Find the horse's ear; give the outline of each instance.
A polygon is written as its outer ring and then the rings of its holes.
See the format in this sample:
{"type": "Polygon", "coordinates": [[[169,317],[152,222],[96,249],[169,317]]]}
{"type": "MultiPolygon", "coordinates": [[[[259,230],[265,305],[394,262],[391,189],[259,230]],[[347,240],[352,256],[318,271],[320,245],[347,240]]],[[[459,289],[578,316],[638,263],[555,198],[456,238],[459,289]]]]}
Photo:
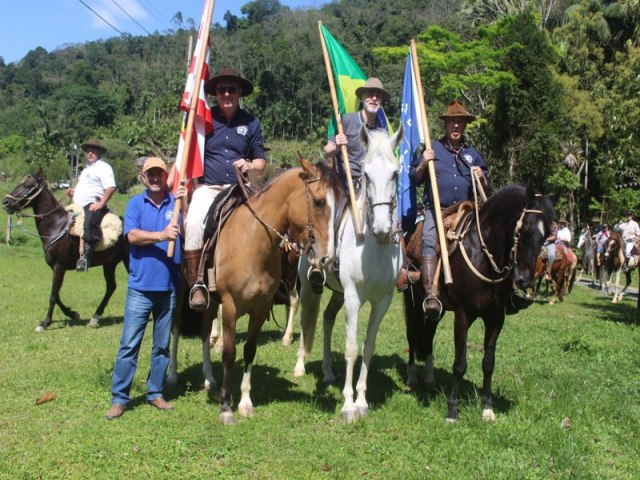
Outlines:
{"type": "Polygon", "coordinates": [[[369,133],[366,124],[364,124],[360,127],[359,136],[362,145],[366,148],[368,147],[369,143],[369,133]]]}
{"type": "Polygon", "coordinates": [[[299,159],[299,160],[304,172],[304,176],[307,178],[311,178],[315,176],[315,172],[314,167],[309,160],[305,159],[298,151],[299,159]]]}
{"type": "Polygon", "coordinates": [[[45,175],[43,170],[41,166],[40,166],[35,174],[35,177],[39,179],[45,179],[45,175]]]}
{"type": "Polygon", "coordinates": [[[392,136],[391,140],[393,147],[394,152],[401,144],[403,140],[404,134],[404,128],[402,123],[400,123],[399,127],[395,134],[392,136]]]}

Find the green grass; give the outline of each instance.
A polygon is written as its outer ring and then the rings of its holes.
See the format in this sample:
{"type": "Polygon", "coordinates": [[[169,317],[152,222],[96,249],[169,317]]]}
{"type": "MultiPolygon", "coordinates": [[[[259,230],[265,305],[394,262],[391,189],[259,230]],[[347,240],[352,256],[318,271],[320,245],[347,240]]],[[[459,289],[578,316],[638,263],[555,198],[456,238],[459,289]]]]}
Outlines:
{"type": "MultiPolygon", "coordinates": [[[[326,388],[321,385],[321,330],[318,334],[305,378],[292,377],[297,346],[283,347],[279,340],[284,321],[284,307],[275,307],[276,321],[267,321],[258,349],[252,394],[257,416],[226,427],[218,423],[218,401],[202,390],[200,340],[181,340],[178,388],[165,396],[177,407],[173,412],[159,412],[143,403],[151,339],[145,339],[133,388],[133,405],[120,420],[108,422],[103,417],[110,405],[111,374],[121,331],[126,272],[118,267],[118,287],[99,330],[85,327],[103,292],[102,272],[68,273],[62,292],[63,299],[81,314],[82,323],[70,322],[56,308],[53,325],[42,335],[33,331],[46,312],[51,275],[36,241],[15,228],[16,247],[0,246],[0,360],[0,383],[4,392],[0,417],[0,479],[229,478],[283,479],[295,478],[460,479],[627,479],[637,478],[637,456],[640,449],[640,339],[634,298],[615,306],[596,291],[578,285],[561,305],[537,304],[517,316],[509,317],[498,343],[494,381],[496,423],[483,423],[480,406],[482,325],[480,321],[470,329],[468,369],[462,391],[459,423],[448,426],[444,420],[453,359],[452,316],[447,314],[436,337],[435,366],[439,389],[431,394],[421,389],[411,393],[405,387],[406,344],[401,299],[398,294],[381,326],[369,381],[370,416],[349,426],[341,422],[342,386],[326,388]],[[35,400],[48,391],[56,395],[55,400],[36,407],[35,400]],[[571,419],[571,428],[560,427],[564,418],[571,419]]],[[[344,323],[341,316],[335,327],[334,360],[339,382],[344,379],[344,323]]],[[[238,400],[241,362],[239,357],[232,394],[238,400]]],[[[220,358],[214,354],[214,375],[221,382],[220,358]]],[[[247,320],[240,321],[239,342],[243,341],[247,320]]]]}

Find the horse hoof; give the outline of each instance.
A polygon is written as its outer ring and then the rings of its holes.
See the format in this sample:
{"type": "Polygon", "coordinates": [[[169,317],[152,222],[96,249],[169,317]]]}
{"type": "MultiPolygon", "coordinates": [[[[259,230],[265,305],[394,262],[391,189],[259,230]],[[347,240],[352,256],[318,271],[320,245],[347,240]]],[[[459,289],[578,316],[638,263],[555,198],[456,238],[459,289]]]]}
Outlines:
{"type": "Polygon", "coordinates": [[[204,384],[204,390],[207,392],[212,392],[216,390],[217,388],[217,383],[212,378],[211,380],[205,379],[204,384]]]}
{"type": "Polygon", "coordinates": [[[253,406],[247,406],[239,405],[238,409],[238,413],[241,417],[248,418],[255,416],[255,410],[253,406]]]}
{"type": "Polygon", "coordinates": [[[232,425],[236,424],[236,420],[232,412],[221,412],[219,415],[219,419],[223,425],[232,425]]]}
{"type": "Polygon", "coordinates": [[[358,418],[362,418],[367,416],[368,414],[368,406],[357,406],[356,409],[356,413],[358,418]]]}
{"type": "Polygon", "coordinates": [[[482,418],[484,421],[488,421],[495,422],[496,418],[495,414],[492,409],[487,408],[483,410],[482,418]]]}
{"type": "Polygon", "coordinates": [[[45,329],[42,325],[38,325],[35,329],[34,331],[37,333],[41,333],[45,331],[45,329]]]}
{"type": "Polygon", "coordinates": [[[288,336],[286,336],[282,338],[282,345],[286,347],[290,346],[292,342],[292,337],[288,336]]]}
{"type": "Polygon", "coordinates": [[[70,317],[72,321],[76,322],[80,322],[81,321],[81,317],[80,317],[79,313],[73,311],[70,317]]]}
{"type": "Polygon", "coordinates": [[[300,366],[296,365],[295,369],[294,367],[293,376],[296,377],[303,377],[306,373],[304,365],[300,366]]]}
{"type": "Polygon", "coordinates": [[[329,386],[336,385],[337,382],[335,377],[332,373],[331,375],[325,375],[325,377],[323,379],[323,384],[329,386]]]}
{"type": "Polygon", "coordinates": [[[355,409],[352,410],[343,410],[342,412],[342,416],[343,422],[348,424],[353,423],[359,418],[355,409]]]}
{"type": "Polygon", "coordinates": [[[445,423],[449,425],[457,424],[458,420],[457,418],[452,418],[448,417],[445,419],[445,423]]]}
{"type": "Polygon", "coordinates": [[[99,317],[92,317],[88,324],[89,327],[94,328],[98,328],[99,326],[99,317]]]}

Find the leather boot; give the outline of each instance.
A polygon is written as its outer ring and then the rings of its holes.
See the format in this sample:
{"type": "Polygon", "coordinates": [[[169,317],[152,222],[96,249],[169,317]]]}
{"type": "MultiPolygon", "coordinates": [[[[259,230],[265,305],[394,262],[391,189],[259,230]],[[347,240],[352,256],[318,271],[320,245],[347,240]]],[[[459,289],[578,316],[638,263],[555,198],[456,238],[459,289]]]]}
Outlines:
{"type": "Polygon", "coordinates": [[[426,297],[423,303],[423,309],[426,321],[436,321],[439,319],[442,312],[442,305],[437,296],[437,289],[435,294],[432,293],[438,261],[437,256],[424,256],[422,259],[421,274],[422,272],[422,281],[425,291],[426,297]]]}
{"type": "Polygon", "coordinates": [[[398,275],[396,282],[396,287],[398,292],[402,292],[408,289],[410,285],[412,285],[420,280],[421,275],[419,271],[409,269],[405,267],[402,267],[398,275]]]}
{"type": "Polygon", "coordinates": [[[204,284],[196,285],[200,260],[202,253],[202,249],[185,251],[184,254],[187,272],[187,281],[189,289],[189,304],[191,309],[195,311],[205,311],[208,303],[205,295],[206,287],[204,284]]]}

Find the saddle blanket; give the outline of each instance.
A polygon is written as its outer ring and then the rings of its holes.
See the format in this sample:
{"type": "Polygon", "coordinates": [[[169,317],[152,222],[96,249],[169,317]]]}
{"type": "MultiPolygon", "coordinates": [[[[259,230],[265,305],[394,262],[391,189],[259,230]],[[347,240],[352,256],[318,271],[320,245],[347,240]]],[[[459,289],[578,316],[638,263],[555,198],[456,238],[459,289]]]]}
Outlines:
{"type": "MultiPolygon", "coordinates": [[[[108,212],[101,221],[102,239],[96,246],[95,251],[103,251],[115,245],[123,230],[123,225],[121,219],[113,213],[108,212]]],[[[70,235],[80,237],[84,235],[84,208],[76,204],[72,204],[64,208],[71,214],[71,220],[72,224],[69,230],[70,235]]]]}

